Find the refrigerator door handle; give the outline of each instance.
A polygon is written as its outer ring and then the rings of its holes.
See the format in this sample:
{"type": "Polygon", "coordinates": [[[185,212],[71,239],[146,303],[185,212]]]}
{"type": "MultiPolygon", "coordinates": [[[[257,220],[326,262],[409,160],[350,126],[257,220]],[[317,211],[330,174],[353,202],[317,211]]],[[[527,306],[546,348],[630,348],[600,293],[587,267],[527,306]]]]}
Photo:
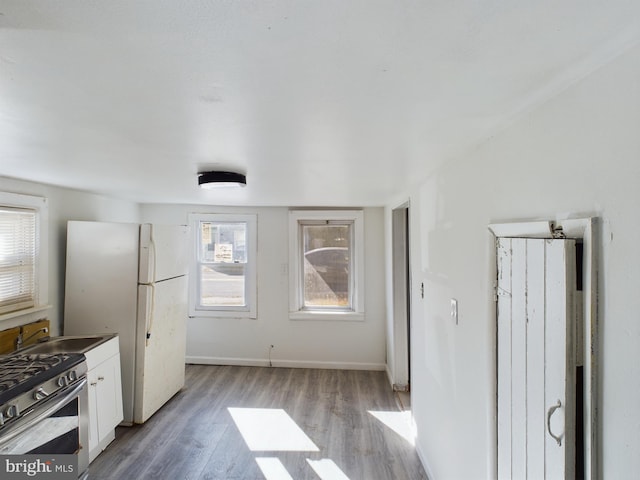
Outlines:
{"type": "Polygon", "coordinates": [[[152,272],[151,277],[151,283],[156,282],[156,267],[157,269],[156,246],[153,238],[152,229],[151,231],[149,249],[149,254],[152,272]]]}
{"type": "Polygon", "coordinates": [[[138,335],[144,335],[145,346],[149,346],[152,333],[154,314],[155,316],[155,284],[146,284],[139,287],[139,293],[140,291],[139,299],[142,308],[139,311],[140,314],[139,319],[139,326],[138,335]],[[144,328],[143,333],[139,330],[144,328]],[[144,316],[144,318],[140,318],[140,317],[144,316]]]}
{"type": "Polygon", "coordinates": [[[145,285],[152,284],[157,281],[157,246],[154,237],[154,229],[152,224],[142,224],[140,227],[140,243],[139,274],[138,283],[145,285]]]}
{"type": "Polygon", "coordinates": [[[149,315],[147,319],[147,323],[146,336],[145,341],[147,346],[149,345],[149,341],[151,337],[151,332],[153,324],[155,305],[155,284],[151,284],[150,287],[151,299],[149,311],[149,315]]]}

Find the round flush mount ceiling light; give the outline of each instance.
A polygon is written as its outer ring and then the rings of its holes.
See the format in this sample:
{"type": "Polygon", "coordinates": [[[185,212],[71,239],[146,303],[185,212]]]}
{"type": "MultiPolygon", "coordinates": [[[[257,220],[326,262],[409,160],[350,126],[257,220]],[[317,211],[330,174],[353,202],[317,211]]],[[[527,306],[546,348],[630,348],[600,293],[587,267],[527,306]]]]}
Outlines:
{"type": "Polygon", "coordinates": [[[201,188],[208,189],[231,187],[246,187],[246,176],[240,173],[227,171],[210,171],[206,172],[198,173],[198,183],[201,188]]]}

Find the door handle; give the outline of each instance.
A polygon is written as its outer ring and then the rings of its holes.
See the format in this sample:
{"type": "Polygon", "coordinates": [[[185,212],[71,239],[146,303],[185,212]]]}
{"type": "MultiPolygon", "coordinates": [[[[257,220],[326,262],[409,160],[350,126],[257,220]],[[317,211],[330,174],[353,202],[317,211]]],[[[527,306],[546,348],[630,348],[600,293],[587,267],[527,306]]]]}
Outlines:
{"type": "Polygon", "coordinates": [[[558,446],[561,446],[561,443],[562,435],[558,436],[554,435],[551,430],[551,423],[550,425],[551,418],[554,412],[558,409],[562,407],[562,404],[560,400],[558,400],[556,405],[551,406],[548,410],[547,415],[547,429],[550,436],[557,442],[558,446]]]}

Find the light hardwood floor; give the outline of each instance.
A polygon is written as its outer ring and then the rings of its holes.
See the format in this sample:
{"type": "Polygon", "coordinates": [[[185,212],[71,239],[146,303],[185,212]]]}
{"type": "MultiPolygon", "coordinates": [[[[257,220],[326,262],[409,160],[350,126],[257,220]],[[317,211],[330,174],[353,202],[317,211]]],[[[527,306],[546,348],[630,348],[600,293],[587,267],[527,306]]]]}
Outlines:
{"type": "Polygon", "coordinates": [[[305,480],[418,480],[427,478],[412,445],[369,412],[399,412],[401,404],[391,390],[384,372],[217,366],[187,365],[186,387],[143,425],[131,427],[118,427],[115,440],[89,467],[90,480],[188,479],[217,480],[305,480]],[[319,451],[251,451],[232,417],[228,408],[255,409],[282,409],[317,447],[319,451]],[[338,474],[317,473],[310,464],[318,460],[338,474]],[[272,474],[264,465],[276,466],[272,474]]]}

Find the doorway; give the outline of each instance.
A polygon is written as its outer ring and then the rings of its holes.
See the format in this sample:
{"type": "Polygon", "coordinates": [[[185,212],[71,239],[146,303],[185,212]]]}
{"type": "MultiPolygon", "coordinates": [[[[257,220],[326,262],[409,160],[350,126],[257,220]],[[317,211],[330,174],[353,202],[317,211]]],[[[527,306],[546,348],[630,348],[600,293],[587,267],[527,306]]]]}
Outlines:
{"type": "Polygon", "coordinates": [[[395,391],[410,392],[411,362],[410,338],[411,332],[411,321],[410,317],[411,307],[410,285],[409,210],[409,205],[405,204],[392,211],[392,267],[393,297],[393,354],[392,363],[393,387],[395,391]]]}
{"type": "MultiPolygon", "coordinates": [[[[513,468],[521,472],[542,467],[546,477],[595,479],[598,475],[597,424],[597,307],[596,303],[597,267],[595,242],[597,218],[489,225],[496,238],[496,278],[495,291],[497,327],[497,371],[496,434],[497,440],[496,463],[498,473],[507,471],[506,478],[517,475],[513,468]],[[562,336],[561,348],[557,349],[558,335],[546,331],[546,325],[536,332],[535,322],[530,322],[530,314],[541,316],[544,324],[548,306],[551,301],[555,306],[566,304],[558,318],[562,317],[561,331],[566,332],[567,340],[562,336]],[[548,378],[556,376],[561,372],[562,399],[538,399],[542,406],[532,413],[536,397],[547,393],[548,378]],[[554,242],[563,244],[564,253],[553,264],[549,263],[547,250],[554,242]],[[556,475],[546,464],[563,451],[564,473],[556,475]],[[522,381],[523,375],[527,383],[537,376],[542,383],[541,389],[531,388],[532,396],[522,381]],[[514,283],[512,278],[500,278],[500,273],[507,270],[522,279],[514,283]],[[523,410],[527,417],[509,412],[506,416],[504,409],[514,408],[523,410]],[[561,355],[549,361],[545,358],[552,348],[561,355]],[[538,307],[533,307],[535,291],[542,291],[538,307]],[[528,277],[539,270],[539,276],[527,286],[528,277]],[[539,458],[527,467],[526,462],[535,455],[539,458]],[[538,452],[529,452],[530,445],[538,445],[538,452]],[[512,267],[500,262],[521,262],[512,267]],[[509,435],[514,435],[524,440],[515,442],[509,435]],[[537,248],[541,253],[537,258],[532,254],[537,248]],[[556,346],[548,347],[545,341],[555,342],[556,346]],[[505,364],[515,365],[513,373],[509,365],[505,370],[505,364]],[[504,424],[514,419],[515,426],[504,424]],[[512,454],[513,445],[519,450],[512,454]],[[534,342],[543,345],[540,350],[534,342]],[[529,358],[539,360],[528,363],[529,358]],[[536,370],[540,364],[546,367],[536,370]],[[516,385],[510,385],[510,377],[516,385]],[[515,334],[509,328],[517,330],[515,334]]],[[[558,395],[554,386],[552,395],[558,395]]]]}

